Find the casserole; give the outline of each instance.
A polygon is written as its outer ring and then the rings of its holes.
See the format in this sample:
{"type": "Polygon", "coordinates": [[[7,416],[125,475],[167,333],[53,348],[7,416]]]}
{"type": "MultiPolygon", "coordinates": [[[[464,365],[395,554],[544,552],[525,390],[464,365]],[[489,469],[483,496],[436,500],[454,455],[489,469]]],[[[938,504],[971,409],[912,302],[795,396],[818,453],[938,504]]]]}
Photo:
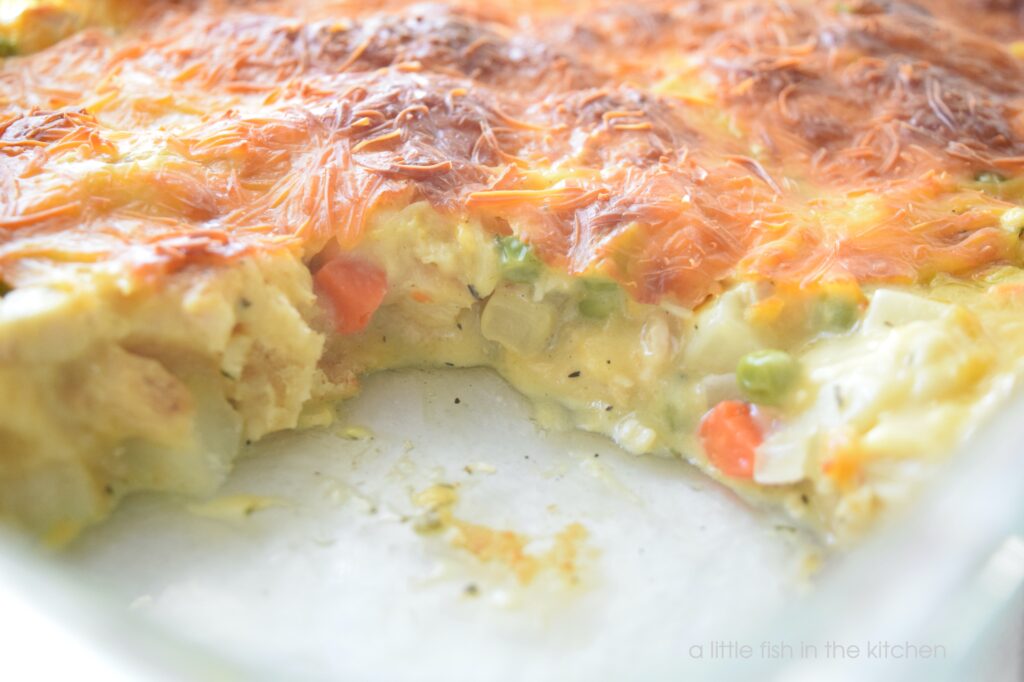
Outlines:
{"type": "MultiPolygon", "coordinates": [[[[1022,355],[1019,182],[1021,65],[1013,41],[959,27],[957,4],[739,2],[620,6],[394,7],[375,13],[356,5],[155,3],[138,12],[99,3],[85,16],[72,3],[20,14],[9,24],[3,82],[0,275],[8,291],[0,304],[0,389],[5,397],[0,505],[5,515],[59,545],[137,489],[211,494],[241,449],[273,432],[330,422],[333,402],[352,395],[369,372],[411,366],[492,366],[554,422],[607,434],[628,451],[684,457],[751,499],[768,500],[839,543],[858,536],[884,510],[895,507],[1013,391],[1022,355]],[[56,11],[82,30],[39,52],[29,30],[56,11]]],[[[985,25],[1008,12],[990,6],[985,25]]]]}

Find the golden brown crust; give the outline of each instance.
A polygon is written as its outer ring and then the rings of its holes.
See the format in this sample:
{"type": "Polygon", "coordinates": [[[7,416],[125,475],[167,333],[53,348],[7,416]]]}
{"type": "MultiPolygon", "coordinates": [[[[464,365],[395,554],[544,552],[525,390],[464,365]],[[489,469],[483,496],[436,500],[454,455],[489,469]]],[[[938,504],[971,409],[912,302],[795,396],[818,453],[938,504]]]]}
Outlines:
{"type": "Polygon", "coordinates": [[[9,60],[0,71],[0,275],[15,286],[41,268],[92,262],[158,274],[194,263],[216,263],[257,249],[290,248],[311,257],[336,235],[345,248],[358,244],[367,213],[386,198],[419,196],[446,210],[482,212],[499,231],[509,223],[552,264],[576,272],[599,270],[617,278],[641,301],[668,296],[695,306],[735,277],[805,280],[914,281],[941,272],[963,273],[1016,258],[1016,240],[993,219],[1008,204],[972,186],[976,171],[1016,175],[1024,164],[1023,63],[1008,50],[1019,13],[1016,3],[974,5],[967,25],[962,4],[948,2],[732,2],[582,4],[522,3],[506,8],[419,6],[368,14],[355,3],[169,3],[158,5],[120,38],[89,30],[34,56],[9,60]],[[850,204],[871,199],[868,219],[851,219],[850,204]]]}

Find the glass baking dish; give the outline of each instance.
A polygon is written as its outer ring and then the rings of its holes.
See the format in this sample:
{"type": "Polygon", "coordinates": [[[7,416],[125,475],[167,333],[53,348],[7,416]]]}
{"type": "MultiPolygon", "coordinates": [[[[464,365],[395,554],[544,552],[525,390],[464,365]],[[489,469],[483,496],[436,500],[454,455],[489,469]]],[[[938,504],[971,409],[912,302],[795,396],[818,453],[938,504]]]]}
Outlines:
{"type": "MultiPolygon", "coordinates": [[[[288,512],[268,510],[238,523],[187,512],[190,502],[144,495],[63,554],[40,553],[16,538],[5,538],[0,555],[2,626],[12,651],[41,670],[97,670],[131,679],[417,679],[483,677],[498,679],[651,679],[906,680],[1019,679],[1024,563],[1024,492],[1020,440],[1024,403],[1019,396],[973,437],[913,505],[843,556],[826,552],[824,569],[806,581],[798,568],[821,550],[771,512],[750,509],[682,464],[624,455],[602,439],[583,434],[544,434],[531,424],[527,405],[490,372],[410,372],[372,378],[362,396],[342,408],[338,423],[368,425],[376,432],[374,467],[409,461],[425,465],[396,484],[397,497],[380,488],[360,497],[358,482],[381,474],[360,467],[351,442],[327,433],[273,438],[269,449],[245,460],[227,485],[226,495],[286,482],[272,492],[294,505],[288,512]],[[592,530],[580,588],[542,582],[518,588],[492,567],[481,567],[435,537],[412,532],[400,518],[373,522],[424,483],[452,478],[457,465],[495,468],[479,483],[466,473],[459,509],[488,516],[486,497],[531,506],[530,490],[572,490],[553,501],[592,530]],[[321,479],[346,470],[352,490],[324,489],[321,479]],[[301,540],[312,527],[318,549],[311,553],[301,540]],[[413,558],[386,564],[407,543],[413,558]],[[299,500],[329,500],[326,506],[301,507],[299,500]],[[476,411],[456,411],[451,395],[476,411]],[[540,471],[534,479],[514,468],[519,465],[540,471]],[[468,578],[476,581],[475,596],[466,596],[468,578]],[[593,462],[604,460],[610,470],[595,472],[593,462]],[[638,546],[649,559],[629,559],[638,546]],[[675,492],[654,488],[667,479],[675,492]],[[332,545],[324,533],[342,533],[332,545]],[[345,534],[359,527],[366,537],[345,534]],[[437,560],[447,568],[431,574],[437,560]]],[[[566,519],[545,525],[544,516],[501,510],[486,520],[544,530],[566,519]]]]}

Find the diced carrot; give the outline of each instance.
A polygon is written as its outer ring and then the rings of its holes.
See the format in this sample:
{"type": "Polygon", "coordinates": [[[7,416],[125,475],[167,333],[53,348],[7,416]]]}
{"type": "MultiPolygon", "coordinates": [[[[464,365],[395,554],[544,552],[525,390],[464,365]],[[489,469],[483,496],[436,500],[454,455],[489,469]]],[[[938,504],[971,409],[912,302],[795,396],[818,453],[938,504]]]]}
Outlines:
{"type": "Polygon", "coordinates": [[[317,292],[328,301],[333,312],[335,330],[341,334],[352,334],[364,329],[381,303],[387,291],[387,280],[385,272],[371,263],[348,256],[341,255],[325,263],[314,275],[314,284],[317,292]]]}
{"type": "Polygon", "coordinates": [[[710,462],[725,475],[736,478],[751,478],[753,474],[756,450],[764,440],[760,427],[751,414],[751,408],[748,403],[730,400],[719,403],[704,416],[700,424],[699,433],[704,448],[710,462]]]}

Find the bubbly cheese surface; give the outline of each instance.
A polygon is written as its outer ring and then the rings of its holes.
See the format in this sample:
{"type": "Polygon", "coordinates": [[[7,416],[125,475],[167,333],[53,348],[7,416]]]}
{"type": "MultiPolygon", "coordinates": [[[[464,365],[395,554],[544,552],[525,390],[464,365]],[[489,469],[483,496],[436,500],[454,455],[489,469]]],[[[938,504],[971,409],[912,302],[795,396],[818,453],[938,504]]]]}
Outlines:
{"type": "Polygon", "coordinates": [[[94,27],[35,55],[7,60],[0,74],[0,142],[4,153],[1,271],[10,285],[30,281],[42,266],[110,263],[133,272],[164,273],[192,262],[224,262],[256,250],[290,248],[311,256],[333,238],[350,248],[362,241],[367,218],[382,201],[415,195],[446,211],[487,215],[491,231],[512,230],[537,247],[543,260],[570,273],[598,271],[619,280],[637,300],[699,304],[737,278],[792,281],[916,282],[943,272],[968,274],[991,263],[1016,262],[1018,241],[998,220],[1013,204],[1013,190],[997,180],[1016,174],[1022,161],[1021,62],[1013,53],[1012,12],[977,9],[988,25],[1006,24],[1003,36],[971,32],[956,20],[959,3],[892,4],[737,0],[717,3],[511,3],[490,8],[391,4],[381,13],[358,3],[152,3],[118,35],[94,27]]]}

